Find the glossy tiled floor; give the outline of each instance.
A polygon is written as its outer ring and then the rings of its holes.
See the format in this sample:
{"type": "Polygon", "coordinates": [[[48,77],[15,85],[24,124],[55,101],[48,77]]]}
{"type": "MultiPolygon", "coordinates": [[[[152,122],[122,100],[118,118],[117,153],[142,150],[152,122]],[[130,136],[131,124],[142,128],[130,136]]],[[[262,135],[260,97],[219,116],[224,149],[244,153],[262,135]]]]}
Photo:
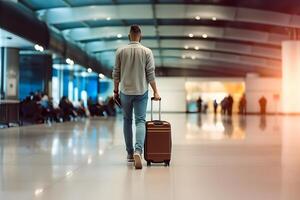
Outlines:
{"type": "Polygon", "coordinates": [[[141,170],[135,171],[132,165],[128,165],[124,159],[126,155],[124,151],[121,118],[97,119],[49,125],[40,125],[6,129],[0,129],[0,199],[6,200],[49,199],[57,200],[98,199],[126,199],[130,200],[139,199],[170,199],[183,200],[187,199],[226,200],[284,200],[299,200],[300,193],[300,117],[294,116],[268,116],[264,118],[257,116],[249,116],[245,118],[235,116],[231,119],[219,116],[215,118],[210,115],[200,117],[196,114],[165,114],[164,118],[171,122],[173,126],[173,154],[171,167],[158,166],[146,167],[141,170]]]}

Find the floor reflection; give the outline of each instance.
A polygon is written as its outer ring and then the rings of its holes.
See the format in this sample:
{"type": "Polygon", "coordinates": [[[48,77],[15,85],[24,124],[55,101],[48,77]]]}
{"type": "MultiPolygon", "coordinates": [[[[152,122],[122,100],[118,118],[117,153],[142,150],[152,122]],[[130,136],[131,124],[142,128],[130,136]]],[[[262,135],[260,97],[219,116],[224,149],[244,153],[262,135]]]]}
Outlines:
{"type": "Polygon", "coordinates": [[[230,117],[218,115],[178,114],[163,113],[162,118],[171,123],[173,144],[172,151],[172,163],[170,168],[157,166],[145,167],[140,171],[134,171],[132,165],[127,165],[125,158],[126,154],[122,130],[122,121],[120,117],[95,119],[75,122],[14,128],[0,130],[0,199],[54,199],[59,200],[76,199],[80,196],[84,196],[89,199],[142,199],[146,197],[153,199],[159,198],[174,199],[174,197],[191,199],[195,196],[204,196],[210,199],[251,199],[279,199],[286,200],[299,199],[300,156],[298,156],[300,151],[299,116],[242,116],[234,115],[230,117]]]}
{"type": "Polygon", "coordinates": [[[263,132],[265,130],[267,126],[266,117],[267,116],[263,115],[261,116],[260,117],[260,122],[259,127],[263,132]]]}
{"type": "Polygon", "coordinates": [[[244,139],[246,135],[246,127],[247,121],[246,117],[242,116],[232,116],[214,115],[194,114],[190,114],[187,118],[187,138],[192,139],[198,138],[199,139],[217,140],[226,139],[244,139]]]}

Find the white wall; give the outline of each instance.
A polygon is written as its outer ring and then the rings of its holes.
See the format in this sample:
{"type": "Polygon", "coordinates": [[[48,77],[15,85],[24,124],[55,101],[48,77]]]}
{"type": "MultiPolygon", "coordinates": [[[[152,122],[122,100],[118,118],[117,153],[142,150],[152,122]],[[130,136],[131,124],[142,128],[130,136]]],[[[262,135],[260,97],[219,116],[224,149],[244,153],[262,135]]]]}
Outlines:
{"type": "Polygon", "coordinates": [[[300,41],[284,41],[282,44],[282,103],[283,101],[282,108],[283,112],[288,113],[300,113],[300,94],[299,90],[300,80],[300,41]]]}
{"type": "Polygon", "coordinates": [[[247,77],[245,82],[246,88],[247,108],[247,112],[252,113],[259,113],[260,111],[259,102],[258,104],[259,99],[264,95],[267,100],[267,113],[271,113],[280,112],[281,108],[281,104],[280,100],[278,101],[275,100],[274,95],[278,95],[278,93],[281,97],[281,79],[277,78],[272,78],[252,77],[247,77]]]}
{"type": "MultiPolygon", "coordinates": [[[[251,113],[259,113],[259,106],[258,101],[260,97],[264,95],[267,99],[267,112],[270,113],[281,112],[281,101],[276,102],[273,95],[281,94],[281,79],[277,78],[266,78],[250,76],[245,79],[241,78],[199,78],[177,77],[158,77],[156,79],[159,91],[162,98],[162,112],[186,112],[186,94],[185,85],[186,81],[200,81],[204,82],[215,81],[228,81],[232,82],[237,81],[245,81],[246,90],[247,106],[247,111],[251,113]]],[[[149,89],[149,94],[148,111],[150,111],[150,98],[153,94],[151,89],[149,89]]],[[[158,103],[154,103],[154,110],[158,110],[158,103]]]]}
{"type": "MultiPolygon", "coordinates": [[[[161,96],[162,100],[161,105],[162,103],[162,112],[185,112],[186,110],[186,99],[185,82],[186,78],[184,77],[157,77],[156,80],[160,96],[161,96]]],[[[149,98],[153,96],[153,92],[150,88],[149,93],[148,111],[150,111],[150,105],[151,103],[149,98]]],[[[158,103],[154,101],[154,110],[158,110],[158,103]]]]}

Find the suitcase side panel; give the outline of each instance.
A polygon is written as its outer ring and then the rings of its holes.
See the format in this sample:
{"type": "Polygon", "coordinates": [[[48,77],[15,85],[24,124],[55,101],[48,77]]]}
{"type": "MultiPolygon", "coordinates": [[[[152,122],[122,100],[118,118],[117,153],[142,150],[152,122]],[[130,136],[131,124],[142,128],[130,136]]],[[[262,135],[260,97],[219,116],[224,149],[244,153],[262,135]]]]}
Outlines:
{"type": "Polygon", "coordinates": [[[163,121],[148,121],[146,124],[146,129],[145,148],[145,152],[144,154],[145,160],[153,162],[162,162],[167,161],[171,159],[171,127],[170,123],[163,121]]]}

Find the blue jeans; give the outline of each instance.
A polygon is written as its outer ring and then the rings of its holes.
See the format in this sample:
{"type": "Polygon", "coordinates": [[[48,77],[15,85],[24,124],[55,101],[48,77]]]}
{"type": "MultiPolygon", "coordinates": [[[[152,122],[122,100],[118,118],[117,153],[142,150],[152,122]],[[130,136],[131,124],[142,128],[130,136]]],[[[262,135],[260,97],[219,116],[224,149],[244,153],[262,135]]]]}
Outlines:
{"type": "Polygon", "coordinates": [[[132,123],[132,119],[133,111],[134,110],[135,117],[136,133],[136,137],[135,150],[138,151],[143,152],[144,142],[146,129],[145,131],[146,113],[148,98],[148,91],[141,95],[126,95],[122,93],[120,93],[120,97],[123,110],[124,119],[123,124],[123,128],[126,146],[126,149],[128,154],[132,154],[134,152],[133,143],[132,123]]]}

